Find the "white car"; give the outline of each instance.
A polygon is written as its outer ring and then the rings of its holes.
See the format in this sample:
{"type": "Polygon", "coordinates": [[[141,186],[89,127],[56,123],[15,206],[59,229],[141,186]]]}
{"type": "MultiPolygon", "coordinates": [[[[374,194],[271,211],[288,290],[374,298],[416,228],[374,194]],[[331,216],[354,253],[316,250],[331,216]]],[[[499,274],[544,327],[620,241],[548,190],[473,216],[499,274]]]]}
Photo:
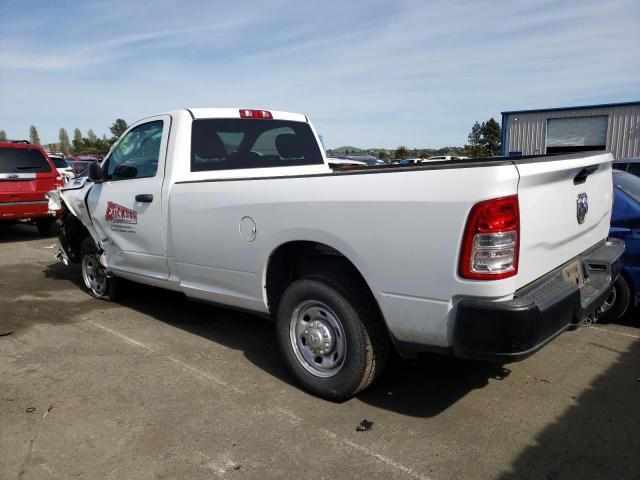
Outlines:
{"type": "Polygon", "coordinates": [[[47,153],[48,157],[52,160],[58,172],[63,179],[65,183],[75,176],[73,172],[72,168],[67,162],[62,155],[57,154],[47,153]]]}
{"type": "Polygon", "coordinates": [[[301,114],[261,110],[202,108],[174,111],[145,118],[129,127],[102,163],[90,164],[88,179],[78,179],[50,194],[52,211],[65,204],[59,259],[80,263],[86,289],[96,298],[114,300],[122,278],[185,293],[188,297],[247,310],[276,319],[277,343],[287,366],[298,381],[312,393],[334,400],[349,398],[368,386],[380,374],[391,347],[407,358],[428,351],[472,359],[512,361],[529,356],[564,331],[596,319],[596,313],[619,274],[624,247],[621,241],[607,239],[612,203],[611,153],[583,153],[534,159],[493,159],[485,162],[445,161],[409,169],[372,167],[342,171],[330,169],[312,124],[301,114]]]}

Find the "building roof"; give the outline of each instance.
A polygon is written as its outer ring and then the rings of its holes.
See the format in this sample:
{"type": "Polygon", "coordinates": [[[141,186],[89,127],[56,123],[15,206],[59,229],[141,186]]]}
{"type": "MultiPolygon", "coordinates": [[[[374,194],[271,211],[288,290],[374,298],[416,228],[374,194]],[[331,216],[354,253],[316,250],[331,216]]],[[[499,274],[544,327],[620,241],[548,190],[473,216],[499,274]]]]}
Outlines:
{"type": "Polygon", "coordinates": [[[570,110],[592,109],[599,108],[605,108],[623,106],[636,105],[640,105],[640,100],[636,101],[614,103],[590,105],[571,106],[565,107],[559,107],[543,109],[516,110],[510,111],[505,111],[501,112],[503,116],[509,114],[518,114],[540,112],[548,112],[570,110]]]}

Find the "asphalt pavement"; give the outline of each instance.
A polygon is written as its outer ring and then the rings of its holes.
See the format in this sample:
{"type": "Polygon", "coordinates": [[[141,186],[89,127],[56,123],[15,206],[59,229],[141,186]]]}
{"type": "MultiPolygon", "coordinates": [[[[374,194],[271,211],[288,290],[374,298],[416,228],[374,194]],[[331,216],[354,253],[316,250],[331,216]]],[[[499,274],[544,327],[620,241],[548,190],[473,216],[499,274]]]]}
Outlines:
{"type": "Polygon", "coordinates": [[[39,237],[33,226],[0,226],[0,356],[0,479],[78,478],[83,479],[461,479],[640,479],[640,327],[637,310],[621,323],[587,327],[564,334],[529,359],[519,363],[504,365],[465,361],[434,355],[415,361],[394,359],[378,382],[356,398],[337,405],[314,397],[299,389],[285,369],[277,350],[273,323],[255,316],[189,301],[180,294],[129,284],[126,297],[115,304],[92,299],[83,289],[78,266],[67,267],[55,261],[56,239],[39,237]],[[356,426],[365,418],[373,423],[371,430],[358,432],[356,426]]]}

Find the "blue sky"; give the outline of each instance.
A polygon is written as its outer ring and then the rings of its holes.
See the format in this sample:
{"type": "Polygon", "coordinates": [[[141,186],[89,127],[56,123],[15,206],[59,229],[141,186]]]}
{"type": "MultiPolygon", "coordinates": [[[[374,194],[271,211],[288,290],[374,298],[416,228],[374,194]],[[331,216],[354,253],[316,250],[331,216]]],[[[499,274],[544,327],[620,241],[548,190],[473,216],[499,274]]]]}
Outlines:
{"type": "Polygon", "coordinates": [[[0,0],[0,127],[12,138],[27,138],[30,124],[36,125],[43,143],[56,141],[59,127],[109,134],[108,127],[119,116],[130,122],[153,113],[184,107],[207,106],[255,107],[302,112],[310,117],[330,148],[346,144],[364,147],[435,147],[464,144],[472,122],[498,116],[504,110],[640,100],[640,2],[636,0],[558,1],[533,0],[495,1],[384,1],[374,0],[332,1],[166,1],[162,0],[54,1],[0,0]]]}

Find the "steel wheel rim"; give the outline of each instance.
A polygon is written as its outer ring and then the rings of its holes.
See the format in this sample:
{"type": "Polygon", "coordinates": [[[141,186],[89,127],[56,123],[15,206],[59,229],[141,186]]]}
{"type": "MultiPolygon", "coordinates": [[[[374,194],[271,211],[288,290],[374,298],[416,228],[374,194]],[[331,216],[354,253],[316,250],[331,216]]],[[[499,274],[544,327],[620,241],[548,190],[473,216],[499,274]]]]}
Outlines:
{"type": "Polygon", "coordinates": [[[608,311],[612,308],[615,303],[617,296],[616,288],[614,287],[603,303],[599,308],[599,313],[604,313],[608,311]]]}
{"type": "Polygon", "coordinates": [[[346,357],[347,347],[344,329],[338,316],[325,304],[319,301],[312,300],[303,302],[294,309],[290,322],[290,340],[295,356],[304,369],[313,375],[322,378],[329,378],[334,376],[342,369],[346,357]]]}
{"type": "Polygon", "coordinates": [[[89,289],[98,296],[102,296],[106,293],[107,287],[107,278],[104,269],[100,263],[97,255],[93,254],[83,256],[82,261],[82,273],[84,282],[87,288],[89,289]]]}

